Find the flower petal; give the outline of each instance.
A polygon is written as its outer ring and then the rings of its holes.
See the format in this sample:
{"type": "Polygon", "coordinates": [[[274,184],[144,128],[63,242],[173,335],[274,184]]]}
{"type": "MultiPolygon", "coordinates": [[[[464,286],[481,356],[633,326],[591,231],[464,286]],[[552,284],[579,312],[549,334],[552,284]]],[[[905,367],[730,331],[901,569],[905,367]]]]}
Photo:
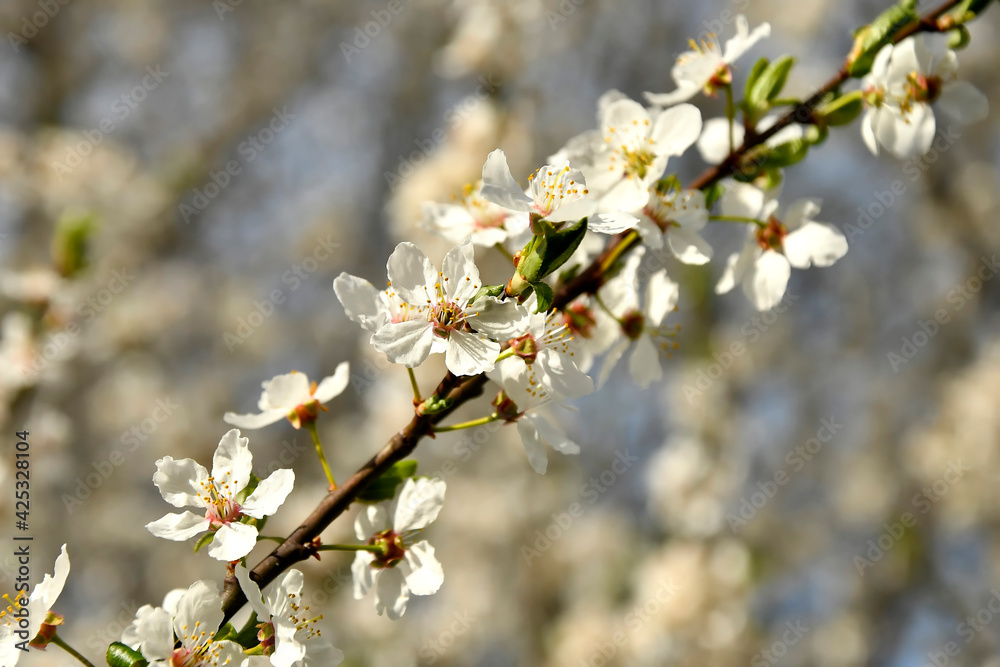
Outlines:
{"type": "Polygon", "coordinates": [[[353,597],[359,600],[363,598],[372,587],[376,573],[371,566],[374,557],[372,553],[365,551],[357,551],[351,567],[353,583],[353,597]]]}
{"type": "Polygon", "coordinates": [[[224,484],[228,484],[228,492],[231,497],[245,488],[249,482],[252,469],[252,457],[248,445],[248,438],[242,437],[238,429],[230,429],[221,439],[213,457],[213,468],[212,475],[216,483],[221,489],[224,484]]]}
{"type": "Polygon", "coordinates": [[[985,95],[969,82],[965,81],[957,81],[944,85],[941,95],[937,101],[938,107],[942,112],[959,124],[970,124],[981,120],[987,117],[989,112],[989,103],[985,95]]]}
{"type": "Polygon", "coordinates": [[[422,319],[385,324],[373,336],[371,341],[376,350],[385,354],[391,363],[399,363],[411,368],[418,366],[424,362],[430,353],[435,337],[432,325],[429,321],[422,319]]]}
{"type": "Polygon", "coordinates": [[[123,632],[121,642],[133,648],[139,650],[147,660],[166,660],[172,655],[174,644],[174,639],[170,612],[162,608],[145,605],[137,610],[133,623],[123,632]]]}
{"type": "Polygon", "coordinates": [[[745,294],[759,311],[768,311],[780,302],[784,294],[790,275],[791,268],[788,259],[783,255],[771,250],[762,253],[744,279],[742,285],[745,294]]]}
{"type": "Polygon", "coordinates": [[[185,541],[209,529],[210,525],[210,520],[204,516],[200,516],[188,511],[168,514],[155,521],[149,523],[145,526],[154,536],[173,541],[185,541]]]}
{"type": "Polygon", "coordinates": [[[280,409],[286,412],[307,401],[311,398],[309,381],[305,373],[293,372],[277,376],[263,383],[263,392],[258,407],[263,411],[280,409]]]}
{"type": "Polygon", "coordinates": [[[295,476],[291,469],[278,469],[261,482],[241,506],[241,512],[245,515],[259,519],[274,514],[293,489],[295,476]]]}
{"type": "Polygon", "coordinates": [[[184,507],[191,506],[200,507],[204,506],[200,496],[203,484],[207,483],[209,475],[206,469],[192,459],[173,460],[169,455],[156,461],[157,470],[153,477],[153,481],[159,490],[164,500],[175,507],[184,507]]]}
{"type": "Polygon", "coordinates": [[[383,570],[378,577],[376,583],[375,600],[376,610],[380,616],[384,613],[392,620],[397,620],[402,617],[405,612],[409,596],[409,590],[405,584],[403,572],[397,567],[383,570]]]}
{"type": "Polygon", "coordinates": [[[522,441],[529,463],[534,471],[539,474],[546,474],[548,459],[545,446],[538,432],[536,420],[541,419],[535,415],[528,414],[517,421],[517,429],[522,441]]]}
{"type": "Polygon", "coordinates": [[[519,305],[510,300],[502,302],[493,297],[484,297],[476,300],[470,307],[476,312],[468,314],[467,320],[474,329],[496,340],[508,339],[524,333],[529,324],[530,312],[525,306],[519,305]]]}
{"type": "Polygon", "coordinates": [[[667,109],[658,115],[653,124],[651,135],[653,151],[657,155],[680,156],[699,139],[702,129],[702,118],[700,110],[691,104],[682,104],[667,109]]]}
{"type": "Polygon", "coordinates": [[[498,149],[490,152],[482,171],[483,184],[481,190],[481,197],[496,204],[515,211],[529,211],[533,200],[526,195],[513,177],[508,166],[505,154],[502,150],[498,149]]]}
{"type": "Polygon", "coordinates": [[[474,375],[492,370],[500,350],[500,344],[481,335],[464,331],[452,330],[449,335],[446,357],[446,366],[454,375],[474,375]]]}
{"type": "MultiPolygon", "coordinates": [[[[713,118],[704,123],[701,136],[697,143],[698,150],[703,160],[709,164],[719,164],[730,154],[729,127],[731,122],[726,118],[713,118]]],[[[733,122],[733,145],[737,147],[742,145],[745,135],[745,130],[742,124],[733,122]]]]}
{"type": "Polygon", "coordinates": [[[256,429],[273,424],[285,418],[290,410],[279,409],[275,409],[256,414],[238,414],[231,412],[226,412],[223,417],[223,421],[238,428],[249,429],[256,429]]]}
{"type": "Polygon", "coordinates": [[[260,622],[264,623],[268,621],[272,615],[270,609],[264,604],[259,586],[251,579],[249,570],[243,564],[238,564],[235,570],[235,575],[243,592],[254,611],[257,615],[260,622]]]}
{"type": "Polygon", "coordinates": [[[216,632],[223,620],[222,602],[215,584],[209,581],[202,580],[192,584],[178,601],[178,606],[173,619],[173,626],[175,634],[181,638],[182,645],[186,648],[193,648],[200,642],[204,642],[204,636],[192,631],[197,625],[210,636],[216,632]]]}
{"type": "Polygon", "coordinates": [[[479,270],[476,266],[473,246],[470,240],[451,249],[445,256],[442,263],[442,277],[444,281],[443,290],[447,301],[454,301],[460,304],[466,303],[474,296],[481,286],[479,270]]]}
{"type": "Polygon", "coordinates": [[[663,377],[662,369],[657,348],[649,335],[641,335],[635,343],[629,361],[629,369],[633,379],[640,388],[647,389],[651,383],[659,381],[663,377]]]}
{"type": "Polygon", "coordinates": [[[621,211],[613,211],[609,212],[597,213],[589,217],[588,222],[588,230],[591,231],[606,234],[617,234],[628,229],[635,228],[639,223],[639,219],[632,215],[621,211]]]}
{"type": "Polygon", "coordinates": [[[403,242],[397,245],[387,262],[387,271],[391,290],[399,294],[404,301],[413,305],[423,306],[429,302],[433,295],[433,289],[438,279],[438,272],[423,252],[413,244],[408,242],[403,242]]]}
{"type": "Polygon", "coordinates": [[[355,534],[359,540],[365,541],[376,534],[392,527],[386,509],[380,505],[371,505],[366,507],[356,516],[355,523],[355,534]]]}
{"type": "Polygon", "coordinates": [[[335,370],[334,374],[323,379],[318,385],[315,392],[313,394],[313,398],[319,402],[324,404],[342,393],[349,383],[350,378],[348,362],[341,362],[335,370]]]}
{"type": "Polygon", "coordinates": [[[825,223],[813,222],[808,222],[786,236],[783,242],[784,252],[791,266],[800,269],[805,269],[813,265],[820,267],[826,267],[830,266],[847,253],[848,245],[845,236],[833,226],[825,223]]]}
{"type": "Polygon", "coordinates": [[[442,479],[421,477],[407,479],[397,498],[393,518],[393,527],[396,532],[401,533],[423,529],[436,519],[443,505],[446,488],[446,483],[442,479]]]}
{"type": "Polygon", "coordinates": [[[256,544],[258,533],[257,529],[250,525],[237,522],[231,522],[224,525],[217,531],[208,551],[211,557],[221,561],[232,561],[240,559],[250,553],[256,544]]]}
{"type": "Polygon", "coordinates": [[[666,234],[667,243],[672,253],[680,262],[690,265],[703,265],[709,262],[714,254],[711,246],[697,232],[681,227],[673,227],[666,234]]]}
{"type": "Polygon", "coordinates": [[[366,329],[373,332],[387,320],[387,315],[378,292],[370,282],[364,279],[344,272],[340,274],[333,282],[333,288],[347,315],[351,321],[359,323],[366,329]]]}
{"type": "Polygon", "coordinates": [[[407,548],[404,560],[398,567],[402,569],[407,587],[412,594],[422,596],[435,594],[440,588],[444,579],[442,566],[436,558],[434,547],[424,540],[407,548]]]}

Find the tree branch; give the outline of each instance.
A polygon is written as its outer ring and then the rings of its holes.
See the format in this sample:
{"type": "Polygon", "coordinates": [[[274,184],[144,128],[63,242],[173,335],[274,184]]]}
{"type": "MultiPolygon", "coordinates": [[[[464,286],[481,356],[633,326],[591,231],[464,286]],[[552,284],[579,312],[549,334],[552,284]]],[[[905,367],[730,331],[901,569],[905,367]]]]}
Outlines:
{"type": "MultiPolygon", "coordinates": [[[[395,434],[383,448],[339,487],[327,495],[305,521],[252,570],[251,576],[262,588],[288,568],[314,554],[311,544],[320,533],[349,508],[361,491],[395,463],[409,455],[424,436],[432,435],[432,428],[462,404],[482,394],[487,380],[484,374],[471,377],[457,377],[448,372],[434,393],[439,397],[447,396],[452,402],[449,408],[433,415],[416,415],[404,429],[395,434]]],[[[782,129],[794,123],[809,123],[815,108],[827,94],[834,91],[849,78],[845,65],[809,98],[794,107],[766,131],[748,135],[744,143],[719,164],[708,169],[692,182],[690,189],[705,189],[740,169],[742,160],[753,148],[762,144],[782,129]]],[[[607,266],[639,244],[639,235],[634,230],[617,235],[593,263],[556,291],[553,306],[561,310],[578,296],[596,293],[606,280],[607,266]]],[[[894,44],[917,32],[947,30],[938,18],[961,1],[948,0],[916,21],[899,29],[893,39],[894,44]]],[[[246,601],[234,576],[228,576],[225,582],[223,594],[225,618],[230,619],[246,601]]]]}

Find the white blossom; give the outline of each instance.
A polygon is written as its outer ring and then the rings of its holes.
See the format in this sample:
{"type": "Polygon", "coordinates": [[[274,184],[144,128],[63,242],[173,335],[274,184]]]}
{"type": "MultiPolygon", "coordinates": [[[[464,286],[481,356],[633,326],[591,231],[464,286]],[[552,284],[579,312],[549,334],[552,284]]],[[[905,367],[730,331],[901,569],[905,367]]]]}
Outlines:
{"type": "Polygon", "coordinates": [[[280,468],[258,484],[255,490],[243,501],[236,499],[250,482],[252,459],[247,438],[241,438],[239,429],[231,429],[222,438],[214,455],[212,475],[202,466],[191,459],[175,460],[169,456],[158,459],[153,480],[164,500],[175,507],[198,507],[204,509],[204,516],[188,511],[169,514],[145,526],[155,536],[174,541],[184,541],[206,531],[212,531],[214,536],[209,548],[209,555],[221,561],[234,561],[247,555],[255,546],[258,533],[256,526],[239,521],[244,517],[261,518],[274,514],[294,487],[294,471],[280,468]]]}
{"type": "MultiPolygon", "coordinates": [[[[548,460],[547,449],[549,447],[565,455],[574,455],[579,454],[580,450],[579,446],[567,437],[565,433],[543,416],[532,410],[520,416],[516,421],[518,433],[521,438],[529,463],[534,471],[539,474],[546,474],[548,460]]],[[[534,406],[533,410],[541,406],[534,406]]]]}
{"type": "Polygon", "coordinates": [[[918,34],[897,44],[884,46],[876,56],[872,69],[862,82],[867,108],[862,119],[862,135],[866,145],[873,154],[878,155],[880,145],[898,158],[905,159],[924,154],[930,149],[937,127],[932,104],[953,121],[964,125],[984,119],[988,112],[988,102],[985,96],[968,82],[957,81],[957,57],[946,45],[942,38],[918,34]]]}
{"type": "MultiPolygon", "coordinates": [[[[710,164],[720,164],[730,153],[730,121],[726,118],[714,118],[705,122],[701,136],[698,140],[697,145],[699,153],[704,161],[710,164]]],[[[767,146],[773,148],[790,141],[803,138],[804,132],[802,126],[794,123],[781,129],[763,143],[767,146]]],[[[734,122],[732,129],[733,146],[737,148],[741,146],[745,138],[745,128],[740,122],[734,122]]],[[[758,122],[755,129],[758,134],[763,133],[775,124],[781,117],[776,114],[772,114],[765,117],[758,122]]]]}
{"type": "Polygon", "coordinates": [[[443,570],[435,555],[434,549],[426,540],[414,541],[420,532],[436,519],[443,505],[446,486],[444,480],[428,478],[409,478],[403,485],[391,509],[391,513],[382,505],[366,507],[356,518],[355,527],[357,538],[382,548],[379,554],[368,551],[358,551],[352,566],[354,599],[362,599],[370,589],[375,588],[375,606],[379,615],[385,614],[395,621],[405,613],[410,595],[430,595],[436,593],[444,581],[443,570]]]}
{"type": "Polygon", "coordinates": [[[654,186],[650,188],[649,200],[639,216],[640,222],[637,228],[646,246],[654,250],[662,248],[666,238],[666,245],[674,256],[684,264],[701,265],[709,262],[713,255],[712,247],[700,236],[699,231],[705,227],[710,217],[704,192],[700,190],[684,190],[654,186]]]}
{"type": "Polygon", "coordinates": [[[343,660],[343,653],[322,637],[315,623],[323,617],[317,615],[302,601],[303,575],[301,571],[292,569],[284,573],[267,587],[264,593],[250,577],[246,566],[237,565],[235,575],[259,622],[258,638],[264,648],[264,658],[258,657],[251,658],[247,667],[256,667],[256,663],[278,667],[323,667],[339,665],[343,660]]]}
{"type": "MultiPolygon", "coordinates": [[[[52,575],[45,574],[42,581],[38,583],[29,596],[20,591],[14,595],[4,594],[3,599],[7,603],[5,608],[0,608],[0,665],[7,667],[14,667],[23,651],[17,645],[25,646],[33,641],[42,629],[48,613],[63,590],[70,571],[70,563],[65,543],[56,561],[52,575]],[[20,623],[21,619],[26,619],[27,623],[26,627],[22,627],[20,623]]],[[[40,649],[47,643],[47,638],[39,642],[40,649]]]]}
{"type": "Polygon", "coordinates": [[[791,205],[784,216],[777,215],[778,202],[773,199],[767,199],[763,191],[749,184],[731,184],[723,195],[720,203],[722,215],[757,220],[764,224],[749,226],[743,251],[731,255],[715,290],[718,295],[730,291],[737,283],[741,283],[744,293],[757,309],[763,311],[771,309],[782,300],[792,268],[829,267],[846,254],[848,248],[845,236],[832,225],[813,219],[820,212],[820,201],[811,199],[799,200],[791,205]]]}
{"type": "Polygon", "coordinates": [[[476,185],[466,187],[464,198],[458,204],[427,202],[422,205],[422,225],[453,243],[458,245],[470,239],[474,245],[488,247],[503,243],[512,235],[518,235],[528,228],[528,216],[522,213],[515,213],[484,198],[481,193],[482,181],[476,185]]]}
{"type": "Polygon", "coordinates": [[[186,590],[176,590],[167,595],[163,607],[143,606],[137,612],[133,622],[122,634],[122,643],[140,651],[151,665],[166,667],[216,667],[220,665],[244,667],[247,658],[238,644],[230,641],[212,641],[223,620],[222,600],[214,583],[207,581],[197,581],[186,590]]]}
{"type": "Polygon", "coordinates": [[[304,422],[317,416],[319,410],[327,410],[323,405],[343,392],[349,381],[349,362],[341,362],[333,375],[325,378],[319,383],[310,383],[307,376],[296,371],[275,377],[263,383],[263,391],[258,403],[261,412],[256,414],[239,414],[228,412],[222,417],[226,423],[242,428],[257,429],[287,418],[297,430],[304,422]]]}
{"type": "Polygon", "coordinates": [[[457,375],[473,375],[493,369],[500,347],[498,340],[506,340],[522,332],[527,323],[527,310],[510,302],[501,302],[490,296],[471,301],[482,286],[471,243],[467,241],[447,252],[440,272],[417,247],[410,243],[400,243],[387,261],[387,269],[391,289],[406,303],[423,309],[423,317],[397,322],[388,322],[379,328],[372,337],[372,344],[394,363],[400,363],[412,368],[423,363],[431,353],[444,352],[447,369],[457,375]]]}
{"type": "Polygon", "coordinates": [[[652,104],[665,107],[689,100],[701,92],[712,95],[719,86],[731,84],[732,76],[730,66],[760,40],[770,35],[770,24],[763,23],[751,32],[746,17],[741,14],[736,17],[736,34],[727,41],[723,51],[714,35],[700,44],[690,41],[690,49],[679,56],[671,71],[671,75],[677,87],[673,92],[660,94],[645,93],[647,100],[652,104]]]}

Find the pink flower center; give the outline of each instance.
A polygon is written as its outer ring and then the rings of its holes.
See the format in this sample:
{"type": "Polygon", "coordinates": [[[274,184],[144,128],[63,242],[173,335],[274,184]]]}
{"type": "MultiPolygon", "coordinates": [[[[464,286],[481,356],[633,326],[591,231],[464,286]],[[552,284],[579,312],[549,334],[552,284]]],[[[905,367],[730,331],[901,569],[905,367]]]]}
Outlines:
{"type": "Polygon", "coordinates": [[[376,534],[368,540],[368,545],[378,545],[381,549],[381,553],[376,553],[371,566],[379,569],[395,567],[405,556],[406,550],[403,544],[402,536],[391,529],[389,529],[376,534]]]}
{"type": "Polygon", "coordinates": [[[783,246],[783,240],[787,233],[787,228],[778,220],[772,215],[765,226],[759,228],[756,235],[758,244],[763,250],[781,250],[783,246]]]}

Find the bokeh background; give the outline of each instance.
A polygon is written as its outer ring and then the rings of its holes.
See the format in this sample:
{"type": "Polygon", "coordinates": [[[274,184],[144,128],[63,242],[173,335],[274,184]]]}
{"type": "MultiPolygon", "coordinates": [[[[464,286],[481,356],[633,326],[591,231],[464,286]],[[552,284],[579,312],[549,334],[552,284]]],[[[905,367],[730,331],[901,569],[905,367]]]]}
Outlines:
{"type": "MultiPolygon", "coordinates": [[[[380,282],[393,245],[411,239],[438,260],[448,245],[417,226],[422,200],[447,200],[477,178],[487,152],[502,146],[517,174],[533,169],[570,137],[595,125],[596,99],[611,87],[633,96],[672,89],[668,69],[685,44],[737,10],[773,25],[773,35],[736,69],[738,81],[758,55],[797,55],[788,92],[806,94],[835,71],[850,45],[850,30],[876,16],[885,1],[404,0],[366,43],[357,32],[387,12],[384,0],[53,1],[43,22],[39,0],[4,0],[0,10],[0,311],[0,420],[2,431],[0,537],[13,535],[13,431],[31,431],[33,578],[50,571],[60,544],[68,542],[73,572],[56,609],[67,617],[66,638],[96,661],[140,606],[201,577],[221,581],[222,566],[185,545],[156,540],[142,526],[169,510],[150,481],[156,459],[167,454],[207,462],[226,427],[222,413],[254,409],[261,381],[294,368],[318,379],[350,359],[354,380],[319,423],[336,471],[348,475],[408,420],[411,409],[407,375],[381,360],[336,301],[330,282],[343,270],[380,282]],[[87,267],[67,281],[53,275],[53,243],[59,223],[94,224],[87,267]]],[[[1000,125],[993,114],[929,156],[906,164],[866,152],[857,125],[840,130],[787,175],[782,197],[822,197],[824,218],[845,230],[851,251],[832,268],[794,273],[783,312],[761,318],[738,292],[718,298],[711,290],[725,256],[742,242],[734,228],[708,230],[717,259],[707,268],[669,267],[681,284],[680,345],[661,384],[640,392],[625,372],[559,419],[583,448],[579,457],[553,457],[547,476],[532,473],[512,428],[443,435],[418,447],[419,472],[446,476],[449,496],[440,518],[427,533],[445,567],[445,585],[435,597],[414,599],[399,623],[376,616],[371,599],[351,599],[347,554],[302,564],[329,634],[353,665],[595,666],[728,665],[998,665],[1000,591],[1000,280],[995,280],[1000,249],[1000,125]],[[622,455],[638,459],[621,472],[607,473],[622,455]]],[[[313,507],[325,487],[307,436],[281,424],[249,433],[258,473],[293,462],[299,484],[266,531],[284,535],[313,507]]],[[[961,73],[1000,107],[997,6],[972,27],[973,45],[960,53],[961,73]]],[[[75,665],[55,648],[21,659],[28,665],[75,665]]],[[[327,542],[350,539],[350,514],[323,534],[327,542]]],[[[688,181],[704,167],[693,152],[675,165],[688,181]]],[[[13,590],[11,549],[3,546],[1,589],[13,590]]],[[[427,389],[443,372],[439,357],[418,370],[427,389]]],[[[484,254],[484,272],[502,281],[508,267],[484,254]]],[[[706,118],[721,114],[718,101],[700,100],[706,118]]]]}

